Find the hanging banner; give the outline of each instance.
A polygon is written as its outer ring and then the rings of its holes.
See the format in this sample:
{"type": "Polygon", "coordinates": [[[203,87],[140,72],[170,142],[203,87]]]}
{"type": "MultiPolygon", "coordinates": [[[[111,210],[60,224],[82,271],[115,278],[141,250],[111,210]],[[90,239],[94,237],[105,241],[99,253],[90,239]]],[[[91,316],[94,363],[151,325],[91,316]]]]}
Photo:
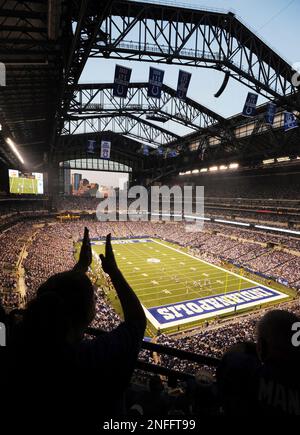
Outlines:
{"type": "Polygon", "coordinates": [[[284,112],[284,131],[287,131],[298,127],[298,122],[294,114],[290,112],[284,112]]]}
{"type": "Polygon", "coordinates": [[[149,147],[147,145],[143,145],[142,151],[143,153],[143,155],[148,156],[149,154],[149,147]]]}
{"type": "Polygon", "coordinates": [[[178,80],[177,87],[176,97],[182,100],[185,100],[187,95],[187,92],[191,78],[191,73],[181,70],[179,70],[178,80]]]}
{"type": "Polygon", "coordinates": [[[111,146],[111,142],[110,141],[106,141],[102,140],[101,143],[101,150],[100,157],[103,159],[110,159],[111,146]]]}
{"type": "Polygon", "coordinates": [[[162,147],[158,147],[156,150],[157,154],[161,156],[164,155],[164,148],[162,147]]]}
{"type": "Polygon", "coordinates": [[[174,150],[170,150],[168,153],[168,157],[170,158],[173,158],[178,156],[178,152],[177,151],[173,149],[174,150]]]}
{"type": "Polygon", "coordinates": [[[113,91],[113,95],[114,97],[125,98],[127,97],[127,93],[131,75],[132,69],[128,68],[118,65],[116,65],[115,70],[114,82],[113,91]]]}
{"type": "Polygon", "coordinates": [[[94,153],[95,151],[96,144],[96,140],[88,140],[87,149],[87,153],[94,153]]]}
{"type": "Polygon", "coordinates": [[[147,92],[148,97],[156,98],[160,98],[161,96],[161,90],[163,82],[164,75],[164,71],[156,68],[150,67],[149,73],[148,90],[148,94],[147,92]]]}
{"type": "Polygon", "coordinates": [[[276,104],[270,102],[267,104],[267,108],[265,116],[265,120],[266,124],[271,125],[273,125],[275,115],[276,111],[276,104]]]}
{"type": "Polygon", "coordinates": [[[207,149],[207,145],[205,144],[203,144],[203,145],[199,147],[198,152],[199,150],[199,159],[203,161],[204,159],[205,153],[207,149]]]}
{"type": "Polygon", "coordinates": [[[253,93],[249,92],[247,96],[245,104],[242,112],[244,116],[248,117],[252,117],[256,115],[256,105],[258,97],[258,95],[253,93]]]}

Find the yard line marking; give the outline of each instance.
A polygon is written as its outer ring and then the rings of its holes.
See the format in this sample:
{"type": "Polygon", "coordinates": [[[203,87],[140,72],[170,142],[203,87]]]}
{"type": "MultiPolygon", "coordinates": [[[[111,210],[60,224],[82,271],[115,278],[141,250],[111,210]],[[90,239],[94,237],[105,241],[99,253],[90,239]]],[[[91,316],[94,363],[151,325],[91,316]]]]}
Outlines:
{"type": "MultiPolygon", "coordinates": [[[[190,254],[184,252],[167,245],[164,244],[155,239],[150,239],[155,243],[157,243],[170,249],[176,251],[174,252],[179,252],[185,255],[208,265],[212,267],[223,271],[227,273],[232,276],[235,276],[256,285],[257,286],[261,286],[263,285],[259,283],[244,276],[242,276],[234,272],[230,271],[227,270],[217,265],[210,263],[205,260],[195,257],[190,254]]],[[[265,285],[262,286],[272,291],[274,291],[275,290],[265,285]]]]}
{"type": "MultiPolygon", "coordinates": [[[[224,285],[217,285],[217,281],[221,281],[221,273],[223,279],[224,273],[228,275],[228,282],[227,291],[236,291],[237,287],[237,281],[243,281],[243,285],[249,282],[258,286],[262,286],[267,289],[267,287],[233,272],[227,270],[194,256],[160,242],[152,239],[152,242],[159,244],[180,254],[188,256],[194,261],[198,261],[198,267],[194,273],[191,273],[191,268],[187,266],[180,268],[181,273],[172,267],[166,267],[167,274],[163,273],[163,281],[162,279],[161,269],[156,270],[149,266],[147,270],[151,270],[151,277],[158,278],[161,285],[165,286],[165,290],[169,291],[168,287],[172,288],[173,294],[159,297],[159,300],[168,305],[187,301],[186,286],[181,287],[182,282],[175,286],[177,290],[174,290],[174,282],[169,284],[169,282],[165,283],[166,279],[165,276],[171,276],[178,275],[191,286],[189,290],[189,300],[195,299],[194,295],[198,298],[208,297],[213,294],[215,296],[225,293],[224,285]],[[207,274],[212,281],[213,291],[207,288],[195,291],[191,285],[192,280],[200,278],[201,270],[205,269],[205,265],[209,266],[213,273],[207,274]],[[176,296],[177,301],[173,302],[176,296]]],[[[131,277],[133,288],[137,290],[137,296],[140,298],[147,297],[147,306],[150,307],[158,303],[158,293],[153,291],[153,287],[149,281],[140,277],[133,273],[126,265],[122,265],[127,276],[131,277]],[[151,298],[152,294],[155,297],[151,298]]],[[[145,253],[142,249],[134,250],[135,264],[145,267],[145,253]]],[[[143,305],[148,320],[155,326],[164,329],[151,314],[143,305]]],[[[125,251],[129,253],[131,246],[127,244],[125,251]]],[[[177,325],[188,322],[177,321],[177,325]]],[[[160,252],[160,256],[168,254],[160,252]]],[[[168,327],[174,326],[169,323],[168,327]]],[[[243,291],[248,288],[243,287],[243,291]]]]}

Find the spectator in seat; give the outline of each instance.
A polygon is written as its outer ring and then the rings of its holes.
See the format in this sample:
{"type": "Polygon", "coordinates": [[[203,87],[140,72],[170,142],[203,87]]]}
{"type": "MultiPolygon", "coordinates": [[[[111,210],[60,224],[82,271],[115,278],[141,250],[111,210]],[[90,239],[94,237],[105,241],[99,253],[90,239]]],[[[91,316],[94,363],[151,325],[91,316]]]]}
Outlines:
{"type": "Polygon", "coordinates": [[[217,372],[218,387],[223,410],[228,415],[250,415],[277,416],[300,415],[300,377],[299,373],[300,359],[300,346],[296,346],[292,338],[295,333],[293,325],[299,322],[299,317],[290,312],[282,310],[273,310],[266,313],[259,322],[257,330],[257,338],[256,353],[252,344],[246,344],[235,346],[223,356],[221,364],[217,372]]]}
{"type": "MultiPolygon", "coordinates": [[[[84,340],[85,330],[95,316],[95,303],[94,290],[91,282],[85,273],[91,264],[92,256],[88,231],[86,227],[79,260],[73,270],[57,274],[51,277],[38,289],[36,297],[29,303],[23,314],[21,322],[15,329],[7,360],[6,376],[0,379],[0,390],[7,392],[7,416],[16,394],[20,404],[21,412],[24,418],[20,416],[21,426],[35,427],[37,415],[49,427],[74,429],[80,427],[97,429],[103,417],[121,415],[123,411],[122,402],[123,393],[128,385],[135,365],[146,325],[146,321],[143,309],[138,299],[118,268],[113,253],[110,233],[107,237],[105,255],[100,256],[104,271],[109,275],[119,297],[124,312],[124,322],[112,331],[104,333],[93,339],[84,340]],[[22,376],[16,377],[16,373],[21,370],[22,376]]],[[[10,420],[10,425],[15,424],[17,420],[10,420]]]]}
{"type": "Polygon", "coordinates": [[[264,317],[259,322],[257,330],[257,351],[262,364],[257,376],[257,403],[258,411],[264,415],[282,416],[293,415],[300,415],[300,376],[299,372],[300,362],[300,346],[292,338],[296,331],[292,326],[298,323],[298,330],[300,320],[298,316],[293,313],[282,310],[274,310],[266,313],[264,317]]]}

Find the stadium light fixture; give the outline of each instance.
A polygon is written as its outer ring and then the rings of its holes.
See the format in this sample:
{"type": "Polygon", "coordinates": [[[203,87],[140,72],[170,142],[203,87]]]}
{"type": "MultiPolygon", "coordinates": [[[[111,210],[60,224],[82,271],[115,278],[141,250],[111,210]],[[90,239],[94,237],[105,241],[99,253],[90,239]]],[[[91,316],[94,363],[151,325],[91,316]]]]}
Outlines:
{"type": "Polygon", "coordinates": [[[228,166],[224,165],[220,165],[219,169],[222,170],[227,170],[228,168],[228,166]]]}
{"type": "Polygon", "coordinates": [[[25,163],[20,153],[17,149],[15,144],[10,138],[6,138],[6,142],[18,158],[21,163],[23,164],[25,163]]]}
{"type": "Polygon", "coordinates": [[[200,172],[198,171],[200,170],[196,169],[191,172],[194,174],[196,174],[200,172]]]}
{"type": "Polygon", "coordinates": [[[264,229],[273,231],[286,233],[296,235],[300,235],[300,231],[290,230],[282,228],[271,227],[262,225],[254,225],[255,228],[264,229]]]}
{"type": "Polygon", "coordinates": [[[239,164],[237,163],[231,163],[229,166],[230,169],[237,169],[239,166],[239,164]]]}
{"type": "Polygon", "coordinates": [[[263,165],[271,164],[275,162],[275,159],[265,159],[267,160],[263,160],[263,165]]]}
{"type": "Polygon", "coordinates": [[[211,171],[218,171],[218,166],[213,166],[208,169],[211,171]]]}
{"type": "Polygon", "coordinates": [[[184,218],[188,219],[201,220],[207,221],[211,221],[211,219],[207,217],[200,216],[190,215],[184,215],[184,218]]]}
{"type": "Polygon", "coordinates": [[[230,224],[244,226],[249,227],[250,225],[249,223],[245,223],[236,221],[225,220],[221,219],[215,219],[214,221],[219,223],[230,224]]]}
{"type": "Polygon", "coordinates": [[[291,159],[288,157],[279,157],[278,159],[277,157],[277,162],[283,162],[288,161],[291,159]]]}
{"type": "Polygon", "coordinates": [[[200,169],[200,172],[206,172],[209,170],[207,168],[204,168],[200,169]]]}
{"type": "Polygon", "coordinates": [[[186,170],[185,175],[190,175],[191,173],[191,171],[187,171],[186,170]]]}

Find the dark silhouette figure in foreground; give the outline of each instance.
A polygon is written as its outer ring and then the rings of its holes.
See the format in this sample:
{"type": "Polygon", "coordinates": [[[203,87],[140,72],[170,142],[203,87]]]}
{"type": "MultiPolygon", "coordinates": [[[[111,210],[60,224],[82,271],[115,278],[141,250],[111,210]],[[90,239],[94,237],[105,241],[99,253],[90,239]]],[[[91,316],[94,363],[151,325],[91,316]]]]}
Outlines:
{"type": "MultiPolygon", "coordinates": [[[[107,237],[105,255],[100,256],[104,271],[109,275],[119,297],[124,312],[124,321],[114,330],[108,333],[104,333],[95,339],[84,340],[84,332],[95,316],[95,299],[93,285],[85,273],[92,262],[91,247],[87,228],[85,231],[84,238],[79,260],[73,270],[51,276],[38,290],[35,299],[29,303],[13,333],[5,357],[0,362],[1,372],[6,374],[0,381],[0,389],[5,395],[6,412],[10,409],[14,401],[18,400],[18,411],[25,417],[19,421],[20,427],[37,425],[36,419],[42,419],[47,426],[75,428],[81,426],[97,428],[103,416],[122,415],[122,395],[129,383],[136,362],[146,325],[146,321],[144,311],[138,299],[118,268],[113,253],[110,233],[107,237]]],[[[10,419],[10,424],[15,422],[10,419]]]]}
{"type": "Polygon", "coordinates": [[[274,310],[266,313],[259,322],[257,329],[257,343],[242,343],[232,346],[224,355],[217,372],[218,389],[223,410],[226,415],[254,415],[275,416],[300,415],[300,377],[299,373],[300,361],[300,345],[292,339],[296,331],[294,325],[300,326],[299,319],[295,314],[282,310],[274,310]]]}

